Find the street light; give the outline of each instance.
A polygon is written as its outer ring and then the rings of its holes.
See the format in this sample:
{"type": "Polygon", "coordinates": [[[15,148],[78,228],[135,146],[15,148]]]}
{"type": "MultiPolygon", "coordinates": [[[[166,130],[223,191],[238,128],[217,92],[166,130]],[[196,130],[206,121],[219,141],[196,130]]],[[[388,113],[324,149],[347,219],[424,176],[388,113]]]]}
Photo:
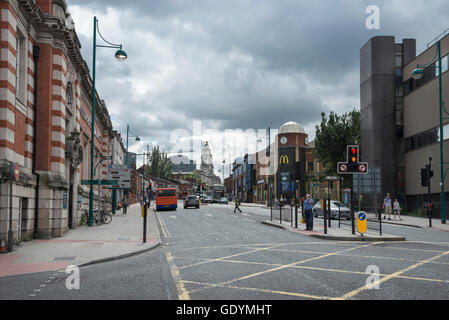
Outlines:
{"type": "Polygon", "coordinates": [[[139,136],[132,133],[130,133],[129,124],[127,124],[126,144],[126,151],[125,160],[125,164],[128,164],[128,143],[129,137],[135,137],[135,141],[138,142],[141,140],[139,136]]]}
{"type": "MultiPolygon", "coordinates": [[[[440,155],[440,172],[441,170],[440,178],[441,180],[440,185],[441,189],[440,193],[441,211],[441,220],[442,224],[446,224],[445,209],[444,181],[445,179],[444,164],[445,164],[443,156],[443,110],[442,85],[442,68],[441,53],[441,49],[440,40],[436,44],[437,51],[435,56],[430,63],[421,65],[417,64],[416,69],[413,69],[412,76],[416,81],[422,78],[424,74],[424,69],[428,67],[434,68],[438,68],[439,94],[439,123],[440,155]],[[435,61],[436,56],[438,59],[438,67],[432,65],[435,61]]],[[[447,115],[448,113],[444,110],[447,115]]]]}
{"type": "Polygon", "coordinates": [[[119,50],[115,53],[116,60],[122,61],[126,59],[127,55],[125,51],[123,51],[121,43],[120,45],[113,44],[105,40],[101,34],[98,28],[98,19],[94,15],[93,34],[93,61],[92,70],[93,68],[92,77],[92,98],[91,131],[91,150],[90,173],[90,182],[89,205],[89,213],[88,226],[92,226],[93,222],[93,192],[94,170],[94,160],[95,138],[95,98],[96,92],[95,88],[96,60],[96,47],[114,48],[119,50]],[[96,40],[97,33],[105,42],[110,45],[97,45],[96,40]]]}

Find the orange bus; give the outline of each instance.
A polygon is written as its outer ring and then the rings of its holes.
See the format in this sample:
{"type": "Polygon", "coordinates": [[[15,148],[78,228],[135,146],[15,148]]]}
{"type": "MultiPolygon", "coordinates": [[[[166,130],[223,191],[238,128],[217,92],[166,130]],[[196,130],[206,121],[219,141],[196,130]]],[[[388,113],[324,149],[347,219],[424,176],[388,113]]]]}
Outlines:
{"type": "Polygon", "coordinates": [[[176,210],[177,208],[177,195],[176,188],[157,188],[156,191],[155,199],[156,203],[156,210],[165,209],[172,209],[176,210]]]}

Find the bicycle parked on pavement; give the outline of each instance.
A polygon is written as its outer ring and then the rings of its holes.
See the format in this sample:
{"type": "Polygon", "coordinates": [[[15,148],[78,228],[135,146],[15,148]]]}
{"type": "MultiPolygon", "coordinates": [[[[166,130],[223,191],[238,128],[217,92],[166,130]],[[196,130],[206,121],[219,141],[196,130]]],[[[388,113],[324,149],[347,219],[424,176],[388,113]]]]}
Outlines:
{"type": "MultiPolygon", "coordinates": [[[[109,224],[112,220],[112,215],[104,210],[101,210],[99,213],[98,210],[93,210],[93,221],[98,225],[105,224],[109,224]]],[[[82,215],[81,213],[80,225],[84,224],[88,224],[89,216],[89,211],[88,209],[84,209],[82,215]]]]}

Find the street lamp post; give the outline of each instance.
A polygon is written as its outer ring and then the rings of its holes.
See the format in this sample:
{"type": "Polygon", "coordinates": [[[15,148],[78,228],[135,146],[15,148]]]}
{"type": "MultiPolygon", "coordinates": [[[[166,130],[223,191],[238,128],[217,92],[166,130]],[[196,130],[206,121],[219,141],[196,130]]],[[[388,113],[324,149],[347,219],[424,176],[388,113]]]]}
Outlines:
{"type": "MultiPolygon", "coordinates": [[[[441,49],[440,40],[436,44],[437,51],[435,56],[430,63],[422,65],[417,65],[416,69],[414,69],[412,73],[412,77],[416,80],[421,79],[424,74],[424,69],[428,67],[435,68],[433,65],[436,56],[438,59],[438,71],[439,93],[439,128],[440,150],[440,179],[441,179],[440,183],[441,189],[440,193],[441,211],[441,220],[442,224],[446,224],[445,207],[445,194],[444,185],[445,175],[444,166],[445,164],[443,154],[443,139],[444,141],[443,132],[443,110],[442,83],[442,68],[441,53],[441,49]]],[[[448,114],[446,110],[444,109],[445,113],[448,114]]],[[[444,119],[448,119],[447,117],[444,119]]]]}
{"type": "Polygon", "coordinates": [[[90,182],[89,205],[89,214],[88,225],[92,227],[93,221],[93,191],[94,169],[94,159],[95,137],[95,98],[96,92],[95,88],[96,60],[96,48],[99,47],[113,48],[118,49],[115,54],[116,59],[120,61],[126,60],[127,56],[126,52],[122,50],[122,45],[117,45],[110,43],[103,38],[100,33],[98,29],[98,19],[94,15],[93,36],[93,61],[92,70],[93,68],[92,77],[92,102],[91,125],[91,150],[90,173],[90,182]],[[97,32],[104,41],[109,44],[108,46],[104,45],[96,45],[96,38],[97,32]]]}

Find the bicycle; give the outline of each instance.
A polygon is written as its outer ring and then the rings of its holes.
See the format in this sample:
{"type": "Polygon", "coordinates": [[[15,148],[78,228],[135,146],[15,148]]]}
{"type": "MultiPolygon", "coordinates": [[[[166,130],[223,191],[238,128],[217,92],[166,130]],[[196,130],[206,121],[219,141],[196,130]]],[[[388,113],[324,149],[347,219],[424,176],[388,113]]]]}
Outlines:
{"type": "Polygon", "coordinates": [[[109,224],[112,220],[112,215],[109,213],[103,210],[101,210],[98,214],[98,210],[95,210],[94,218],[97,225],[105,224],[109,224]]]}
{"type": "MultiPolygon", "coordinates": [[[[105,224],[109,224],[112,220],[112,214],[108,213],[103,210],[99,213],[98,214],[98,210],[93,210],[93,221],[98,225],[105,224]]],[[[81,213],[80,225],[84,224],[88,224],[89,216],[89,211],[88,209],[84,209],[82,215],[81,213]]]]}

